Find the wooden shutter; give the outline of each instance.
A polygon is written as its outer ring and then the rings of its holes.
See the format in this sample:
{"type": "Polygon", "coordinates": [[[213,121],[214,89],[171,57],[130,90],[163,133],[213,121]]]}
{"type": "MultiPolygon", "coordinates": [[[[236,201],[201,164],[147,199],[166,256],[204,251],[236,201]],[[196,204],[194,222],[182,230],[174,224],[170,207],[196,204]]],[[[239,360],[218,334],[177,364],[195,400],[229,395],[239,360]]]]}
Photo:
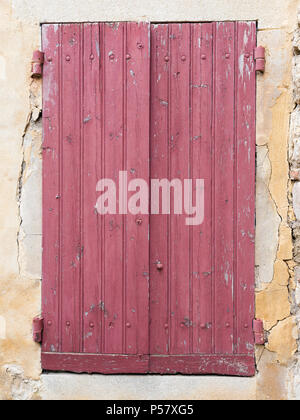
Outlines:
{"type": "Polygon", "coordinates": [[[62,25],[43,25],[43,46],[46,56],[44,71],[44,134],[43,153],[44,163],[43,307],[45,323],[42,359],[43,369],[82,372],[117,373],[164,373],[254,375],[255,370],[252,322],[254,314],[255,116],[255,69],[253,53],[256,45],[256,26],[254,22],[149,25],[132,23],[62,25]],[[199,226],[186,226],[186,215],[112,215],[100,216],[95,210],[97,181],[109,177],[118,183],[119,171],[128,171],[128,179],[142,178],[150,183],[150,179],[205,179],[205,222],[199,226]]]}
{"type": "Polygon", "coordinates": [[[43,307],[45,322],[43,346],[43,367],[47,369],[81,371],[98,371],[106,373],[123,372],[144,372],[148,371],[149,347],[149,241],[149,217],[144,214],[140,225],[133,216],[119,215],[99,216],[95,208],[99,194],[96,190],[98,181],[105,178],[113,179],[118,185],[119,171],[128,171],[128,178],[149,178],[149,124],[150,88],[149,25],[132,23],[109,24],[43,25],[43,46],[46,56],[44,75],[44,202],[43,307]]]}
{"type": "Polygon", "coordinates": [[[157,373],[213,373],[235,375],[254,375],[254,347],[252,325],[254,314],[254,225],[255,203],[255,68],[253,53],[256,43],[256,23],[229,23],[222,23],[152,25],[151,30],[151,178],[205,179],[205,216],[203,225],[187,227],[185,223],[186,215],[151,216],[150,233],[151,300],[150,305],[151,320],[150,337],[151,371],[157,373]],[[165,265],[164,271],[158,271],[155,266],[157,259],[165,265]]]}

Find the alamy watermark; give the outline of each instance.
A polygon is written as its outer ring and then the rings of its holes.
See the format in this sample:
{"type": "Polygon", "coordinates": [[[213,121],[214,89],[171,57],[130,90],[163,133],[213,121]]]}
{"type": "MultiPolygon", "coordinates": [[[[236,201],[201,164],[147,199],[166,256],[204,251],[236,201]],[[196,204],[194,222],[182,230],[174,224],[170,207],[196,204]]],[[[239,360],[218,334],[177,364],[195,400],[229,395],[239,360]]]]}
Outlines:
{"type": "Polygon", "coordinates": [[[111,215],[119,214],[124,215],[128,214],[136,215],[141,214],[146,215],[150,214],[155,215],[163,214],[168,216],[172,213],[176,215],[186,215],[186,226],[198,226],[202,224],[204,220],[204,191],[205,183],[203,179],[186,179],[182,181],[179,179],[167,180],[169,179],[151,179],[151,186],[144,179],[135,179],[128,182],[128,171],[120,171],[118,188],[115,181],[111,179],[102,179],[97,184],[96,190],[101,193],[97,201],[96,206],[97,211],[100,215],[113,214],[111,215]]]}

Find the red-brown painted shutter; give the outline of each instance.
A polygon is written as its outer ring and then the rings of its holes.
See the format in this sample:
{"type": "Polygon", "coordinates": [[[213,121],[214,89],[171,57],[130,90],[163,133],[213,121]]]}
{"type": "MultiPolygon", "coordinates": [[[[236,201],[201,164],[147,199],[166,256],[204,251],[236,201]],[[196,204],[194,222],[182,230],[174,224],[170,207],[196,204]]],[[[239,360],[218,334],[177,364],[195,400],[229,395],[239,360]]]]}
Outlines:
{"type": "Polygon", "coordinates": [[[255,69],[253,53],[256,43],[256,26],[254,22],[150,25],[132,23],[43,26],[43,46],[46,56],[44,71],[44,173],[43,312],[45,323],[42,358],[44,369],[107,373],[167,373],[253,375],[255,371],[252,323],[254,315],[254,232],[255,198],[255,69]],[[129,179],[205,179],[205,217],[202,226],[186,226],[186,215],[99,216],[95,211],[97,181],[103,178],[118,180],[119,170],[128,170],[129,179]],[[158,261],[164,269],[158,270],[158,261]]]}
{"type": "Polygon", "coordinates": [[[233,375],[254,375],[254,345],[252,327],[254,315],[254,225],[255,203],[255,68],[253,54],[256,43],[256,23],[228,23],[152,25],[151,66],[151,178],[205,179],[205,222],[200,226],[186,227],[185,222],[186,215],[152,216],[150,227],[150,297],[151,328],[150,333],[150,371],[157,373],[213,373],[233,375]],[[166,267],[163,271],[158,271],[155,266],[157,259],[166,267]]]}
{"type": "Polygon", "coordinates": [[[149,180],[149,125],[150,89],[149,24],[121,23],[119,24],[43,25],[43,46],[46,57],[44,73],[44,201],[43,312],[45,319],[45,327],[43,345],[43,367],[47,369],[112,373],[133,372],[147,372],[149,355],[149,247],[148,243],[149,227],[149,216],[141,216],[142,224],[138,224],[134,216],[114,215],[99,216],[95,208],[100,193],[95,192],[99,179],[110,178],[118,183],[119,171],[127,170],[129,180],[137,177],[149,180]]]}

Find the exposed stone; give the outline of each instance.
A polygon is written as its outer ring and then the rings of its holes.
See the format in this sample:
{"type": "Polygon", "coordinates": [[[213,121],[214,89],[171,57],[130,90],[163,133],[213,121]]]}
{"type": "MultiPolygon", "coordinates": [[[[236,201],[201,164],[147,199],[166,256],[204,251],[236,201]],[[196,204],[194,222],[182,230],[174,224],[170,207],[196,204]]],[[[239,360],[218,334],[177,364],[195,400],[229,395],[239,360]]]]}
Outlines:
{"type": "Polygon", "coordinates": [[[298,305],[299,307],[300,303],[300,287],[297,287],[295,294],[295,297],[296,305],[298,305]]]}
{"type": "Polygon", "coordinates": [[[300,28],[298,28],[298,29],[294,31],[293,44],[294,52],[297,56],[298,53],[300,53],[300,28]]]}
{"type": "Polygon", "coordinates": [[[290,179],[293,181],[298,181],[296,182],[300,181],[300,171],[299,169],[297,170],[292,170],[290,173],[290,179]]]}
{"type": "MultiPolygon", "coordinates": [[[[300,30],[299,28],[295,31],[293,40],[294,52],[293,66],[294,100],[297,105],[291,116],[290,139],[290,164],[293,172],[298,172],[300,165],[300,84],[300,30]]],[[[287,336],[287,350],[289,347],[289,352],[294,352],[299,351],[296,339],[299,339],[299,332],[296,330],[300,328],[300,265],[299,265],[294,268],[295,280],[295,286],[292,294],[293,298],[293,302],[292,311],[295,316],[293,319],[293,323],[289,323],[288,330],[293,330],[295,342],[291,342],[291,338],[287,336]]],[[[293,186],[292,195],[292,199],[293,209],[296,221],[292,222],[294,243],[294,259],[295,263],[300,264],[300,182],[296,182],[293,186]]],[[[293,376],[293,397],[298,399],[300,390],[299,383],[299,355],[298,360],[294,368],[290,369],[293,376]]],[[[275,336],[275,347],[276,345],[279,338],[275,336]]],[[[298,11],[298,23],[300,23],[299,17],[300,8],[298,11]]],[[[271,343],[274,347],[274,337],[271,343]]],[[[295,176],[295,180],[298,181],[297,176],[295,176]]]]}
{"type": "Polygon", "coordinates": [[[289,155],[290,163],[293,171],[297,172],[300,167],[300,106],[297,106],[297,107],[293,112],[291,116],[291,129],[290,127],[291,132],[290,136],[289,155]]]}
{"type": "Polygon", "coordinates": [[[35,122],[37,122],[40,117],[41,113],[41,109],[40,109],[36,107],[35,106],[32,112],[32,120],[35,122]]]}
{"type": "Polygon", "coordinates": [[[295,290],[295,289],[297,286],[297,284],[295,280],[295,268],[297,265],[295,261],[293,260],[289,260],[291,261],[286,261],[287,267],[288,265],[290,279],[289,280],[289,286],[291,290],[295,290]]]}
{"type": "Polygon", "coordinates": [[[295,215],[297,220],[300,220],[300,183],[296,183],[293,188],[293,207],[295,215]]]}
{"type": "MultiPolygon", "coordinates": [[[[294,247],[294,261],[299,264],[300,262],[300,226],[299,222],[294,222],[293,225],[293,229],[294,247]]],[[[294,198],[295,200],[295,197],[294,198]]]]}
{"type": "Polygon", "coordinates": [[[300,284],[300,266],[296,266],[295,269],[295,281],[300,284]]]}
{"type": "Polygon", "coordinates": [[[294,91],[294,99],[297,104],[299,104],[300,102],[300,55],[298,55],[294,57],[293,64],[293,73],[294,91]]]}
{"type": "Polygon", "coordinates": [[[14,365],[4,365],[0,374],[0,386],[1,382],[5,377],[5,386],[0,388],[0,399],[23,400],[35,400],[40,399],[39,394],[40,389],[41,385],[40,381],[34,381],[25,377],[24,375],[24,371],[21,367],[14,365]]]}

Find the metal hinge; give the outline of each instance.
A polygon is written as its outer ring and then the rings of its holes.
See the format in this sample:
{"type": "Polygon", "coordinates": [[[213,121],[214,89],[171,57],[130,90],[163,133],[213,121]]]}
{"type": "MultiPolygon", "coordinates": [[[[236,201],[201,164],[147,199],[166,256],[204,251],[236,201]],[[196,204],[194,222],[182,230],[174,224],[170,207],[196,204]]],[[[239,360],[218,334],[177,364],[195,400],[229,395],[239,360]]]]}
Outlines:
{"type": "Polygon", "coordinates": [[[258,47],[254,49],[254,58],[256,62],[256,72],[265,72],[265,48],[261,46],[258,47]]]}
{"type": "Polygon", "coordinates": [[[44,57],[44,53],[38,50],[36,50],[35,52],[34,50],[32,61],[32,77],[33,77],[37,78],[42,77],[43,71],[44,57]]]}
{"type": "Polygon", "coordinates": [[[265,339],[264,330],[263,321],[259,319],[255,319],[253,322],[253,329],[255,340],[255,344],[258,345],[264,345],[265,343],[265,339]]]}
{"type": "Polygon", "coordinates": [[[43,334],[44,326],[44,319],[41,317],[37,317],[33,319],[33,338],[34,342],[38,343],[42,343],[43,334]]]}

